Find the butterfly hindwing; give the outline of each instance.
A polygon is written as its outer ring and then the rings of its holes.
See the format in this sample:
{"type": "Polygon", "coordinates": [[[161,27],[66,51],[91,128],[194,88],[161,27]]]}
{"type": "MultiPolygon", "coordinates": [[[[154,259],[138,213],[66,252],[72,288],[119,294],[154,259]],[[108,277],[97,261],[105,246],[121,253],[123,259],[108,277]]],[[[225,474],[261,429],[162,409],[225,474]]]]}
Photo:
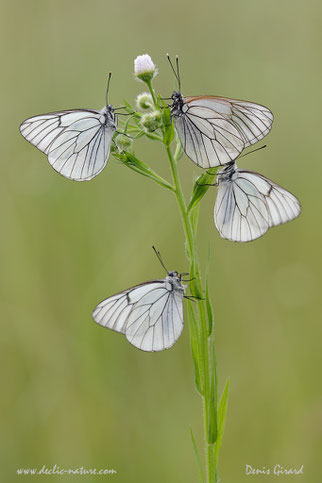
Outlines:
{"type": "Polygon", "coordinates": [[[299,216],[301,209],[298,199],[291,193],[271,180],[260,174],[244,170],[240,170],[242,177],[257,185],[258,188],[261,192],[266,202],[269,216],[269,227],[276,226],[287,222],[299,216]]]}

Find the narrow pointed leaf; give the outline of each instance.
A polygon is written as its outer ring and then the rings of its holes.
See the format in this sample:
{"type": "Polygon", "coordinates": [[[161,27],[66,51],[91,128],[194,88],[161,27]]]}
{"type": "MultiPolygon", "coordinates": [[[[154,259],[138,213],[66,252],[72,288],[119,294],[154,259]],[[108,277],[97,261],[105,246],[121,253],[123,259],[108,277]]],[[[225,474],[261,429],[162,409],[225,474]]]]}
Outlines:
{"type": "Polygon", "coordinates": [[[212,336],[210,347],[211,354],[210,379],[211,377],[210,384],[209,413],[209,429],[208,440],[209,444],[213,444],[216,442],[218,434],[218,422],[217,417],[218,419],[217,408],[217,373],[215,353],[215,347],[213,338],[212,336]]]}
{"type": "Polygon", "coordinates": [[[131,113],[135,112],[135,110],[125,98],[123,98],[123,102],[125,107],[125,109],[127,112],[131,112],[131,113]]]}
{"type": "Polygon", "coordinates": [[[208,321],[208,336],[210,336],[212,332],[213,328],[214,317],[213,314],[213,309],[210,296],[209,293],[208,274],[206,276],[206,283],[205,294],[206,306],[208,321]]]}
{"type": "Polygon", "coordinates": [[[218,461],[218,457],[222,441],[222,440],[225,424],[227,409],[228,400],[229,384],[229,379],[227,379],[226,384],[219,403],[217,415],[218,415],[218,431],[215,452],[215,457],[216,461],[218,461]]]}
{"type": "Polygon", "coordinates": [[[196,234],[197,232],[198,221],[199,213],[199,205],[196,205],[193,210],[190,211],[190,219],[194,233],[196,234]]]}
{"type": "Polygon", "coordinates": [[[153,141],[161,141],[162,143],[162,137],[157,134],[145,133],[144,133],[148,139],[152,140],[153,141]]]}
{"type": "Polygon", "coordinates": [[[201,290],[201,288],[198,282],[196,281],[200,279],[198,269],[198,267],[194,259],[192,259],[190,267],[190,275],[192,279],[190,283],[190,288],[192,295],[200,299],[203,299],[203,294],[201,290]]]}
{"type": "Polygon", "coordinates": [[[162,112],[163,116],[164,132],[164,136],[163,140],[167,147],[170,145],[174,137],[174,129],[170,114],[170,110],[166,103],[165,102],[161,100],[162,105],[163,107],[162,112]]]}
{"type": "Polygon", "coordinates": [[[176,136],[176,144],[177,142],[176,149],[174,155],[174,159],[177,161],[179,161],[182,157],[184,153],[184,151],[182,145],[178,136],[176,136]]]}
{"type": "Polygon", "coordinates": [[[131,169],[153,180],[162,186],[173,191],[173,187],[168,182],[158,175],[143,162],[140,160],[133,154],[129,152],[124,152],[126,153],[120,154],[114,153],[114,156],[124,164],[131,169]]]}
{"type": "Polygon", "coordinates": [[[191,426],[190,427],[190,433],[194,450],[197,462],[199,473],[200,478],[200,482],[203,483],[204,481],[202,467],[202,465],[200,457],[193,432],[191,426]]]}
{"type": "Polygon", "coordinates": [[[201,395],[203,394],[200,377],[200,362],[199,347],[198,338],[199,340],[198,332],[198,328],[196,316],[192,304],[194,303],[188,300],[188,313],[189,321],[190,337],[191,349],[193,358],[195,375],[195,384],[198,391],[201,395]]]}
{"type": "Polygon", "coordinates": [[[188,207],[188,212],[198,203],[199,203],[208,190],[210,186],[208,185],[212,184],[218,168],[210,168],[207,172],[203,174],[196,180],[188,207]]]}

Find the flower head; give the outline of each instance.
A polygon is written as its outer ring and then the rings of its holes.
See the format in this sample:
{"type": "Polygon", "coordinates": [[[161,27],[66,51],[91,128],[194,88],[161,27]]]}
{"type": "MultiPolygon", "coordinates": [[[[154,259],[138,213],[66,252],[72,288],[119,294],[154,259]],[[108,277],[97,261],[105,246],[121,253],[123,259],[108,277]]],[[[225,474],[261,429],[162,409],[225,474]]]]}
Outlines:
{"type": "Polygon", "coordinates": [[[152,111],[151,113],[147,113],[142,116],[140,121],[141,125],[146,132],[152,132],[161,127],[162,123],[162,115],[160,111],[152,111]]]}
{"type": "Polygon", "coordinates": [[[149,82],[156,76],[158,71],[150,56],[147,54],[142,54],[144,55],[139,55],[134,61],[134,74],[136,78],[144,82],[149,82]]]}
{"type": "Polygon", "coordinates": [[[132,144],[132,140],[130,137],[123,134],[119,134],[116,138],[115,140],[117,147],[120,152],[124,151],[128,151],[131,148],[132,144]]]}
{"type": "Polygon", "coordinates": [[[140,110],[147,110],[152,108],[153,106],[153,100],[151,94],[147,93],[148,92],[144,92],[140,94],[139,94],[136,99],[136,105],[139,111],[140,110]]]}

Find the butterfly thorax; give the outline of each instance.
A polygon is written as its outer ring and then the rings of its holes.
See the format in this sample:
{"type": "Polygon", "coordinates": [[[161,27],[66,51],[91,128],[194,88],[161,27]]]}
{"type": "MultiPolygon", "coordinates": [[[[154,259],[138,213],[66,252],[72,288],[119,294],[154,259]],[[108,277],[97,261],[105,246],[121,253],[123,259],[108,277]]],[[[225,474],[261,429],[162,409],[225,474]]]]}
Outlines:
{"type": "Polygon", "coordinates": [[[218,184],[222,183],[223,182],[231,181],[233,177],[237,171],[237,166],[235,162],[231,162],[226,165],[224,169],[220,170],[217,174],[218,184]]]}
{"type": "Polygon", "coordinates": [[[180,115],[182,112],[183,107],[184,103],[184,99],[181,93],[177,91],[174,91],[171,97],[173,101],[173,103],[170,108],[171,108],[171,114],[174,115],[180,115]]]}
{"type": "Polygon", "coordinates": [[[114,107],[113,109],[112,105],[108,104],[101,109],[101,114],[104,115],[105,119],[105,125],[107,126],[114,127],[116,130],[116,117],[114,113],[114,107]]]}
{"type": "Polygon", "coordinates": [[[181,276],[179,276],[178,272],[174,271],[169,271],[166,278],[167,282],[171,285],[173,291],[174,290],[181,290],[183,293],[185,288],[181,281],[181,276]]]}

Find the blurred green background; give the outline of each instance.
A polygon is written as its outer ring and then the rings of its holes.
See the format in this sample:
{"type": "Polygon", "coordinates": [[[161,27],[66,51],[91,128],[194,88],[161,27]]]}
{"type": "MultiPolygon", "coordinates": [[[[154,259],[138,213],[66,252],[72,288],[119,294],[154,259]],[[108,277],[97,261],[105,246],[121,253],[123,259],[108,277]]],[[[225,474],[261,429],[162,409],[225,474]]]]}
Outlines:
{"type": "MultiPolygon", "coordinates": [[[[259,171],[293,192],[301,200],[303,211],[299,219],[272,230],[261,239],[245,245],[222,240],[214,228],[212,214],[216,191],[211,189],[202,203],[199,236],[200,258],[204,268],[211,249],[210,281],[215,309],[217,353],[220,391],[229,375],[231,384],[228,418],[220,460],[221,482],[274,481],[274,476],[245,476],[245,464],[260,468],[304,466],[303,482],[321,482],[321,312],[321,131],[321,2],[292,0],[263,2],[259,0],[130,2],[93,1],[10,1],[1,1],[2,100],[1,105],[1,300],[2,414],[1,481],[16,481],[15,469],[57,465],[63,468],[114,468],[119,474],[105,478],[123,482],[197,482],[198,476],[189,433],[191,424],[200,447],[202,440],[201,402],[195,391],[187,325],[180,340],[171,350],[154,354],[139,352],[120,335],[100,328],[91,320],[91,311],[98,302],[117,291],[165,274],[150,247],[155,243],[170,269],[187,271],[183,235],[173,195],[113,161],[92,182],[74,183],[56,174],[43,155],[20,136],[18,126],[25,117],[55,110],[77,107],[100,108],[104,105],[107,72],[113,71],[110,100],[117,107],[125,96],[130,102],[145,88],[133,79],[133,60],[138,54],[149,53],[160,69],[154,85],[163,96],[171,95],[175,83],[164,53],[181,54],[182,88],[184,95],[215,94],[251,100],[269,106],[275,114],[274,128],[266,140],[268,149],[243,159],[242,167],[259,171]]],[[[163,176],[169,176],[169,167],[161,146],[142,139],[137,144],[137,154],[163,176]]],[[[199,169],[184,157],[179,165],[187,197],[199,169]]],[[[61,477],[58,481],[103,481],[104,477],[61,477]]]]}

